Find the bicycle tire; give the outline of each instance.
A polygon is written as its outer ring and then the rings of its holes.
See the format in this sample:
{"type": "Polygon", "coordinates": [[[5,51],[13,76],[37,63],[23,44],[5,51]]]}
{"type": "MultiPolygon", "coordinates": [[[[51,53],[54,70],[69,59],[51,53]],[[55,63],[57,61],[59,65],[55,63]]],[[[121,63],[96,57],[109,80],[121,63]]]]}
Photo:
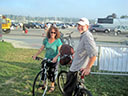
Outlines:
{"type": "Polygon", "coordinates": [[[57,83],[60,91],[61,91],[62,94],[64,94],[64,90],[63,90],[65,82],[66,84],[67,77],[67,73],[69,72],[65,71],[60,71],[62,72],[59,72],[57,79],[57,83]]]}
{"type": "Polygon", "coordinates": [[[42,96],[42,94],[45,94],[44,91],[46,92],[47,88],[46,86],[43,91],[42,87],[44,84],[45,83],[41,80],[43,71],[40,71],[36,76],[34,80],[32,93],[33,95],[34,96],[42,96]]]}
{"type": "Polygon", "coordinates": [[[89,92],[91,91],[86,90],[88,89],[83,88],[79,90],[81,91],[75,96],[91,96],[93,95],[89,92]]]}

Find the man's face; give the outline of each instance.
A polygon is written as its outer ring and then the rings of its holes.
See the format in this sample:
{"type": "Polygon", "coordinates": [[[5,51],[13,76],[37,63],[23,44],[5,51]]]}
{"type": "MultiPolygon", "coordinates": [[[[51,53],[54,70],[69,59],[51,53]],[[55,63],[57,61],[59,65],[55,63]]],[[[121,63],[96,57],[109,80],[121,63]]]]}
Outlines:
{"type": "Polygon", "coordinates": [[[81,26],[83,25],[78,24],[77,28],[80,33],[84,32],[82,31],[87,31],[88,29],[88,25],[81,26]]]}

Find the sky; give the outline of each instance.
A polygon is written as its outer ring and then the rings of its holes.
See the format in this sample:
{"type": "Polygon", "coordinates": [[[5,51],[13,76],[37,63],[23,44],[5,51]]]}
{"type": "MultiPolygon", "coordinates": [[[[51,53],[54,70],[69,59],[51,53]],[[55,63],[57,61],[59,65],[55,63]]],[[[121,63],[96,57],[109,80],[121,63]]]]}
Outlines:
{"type": "Polygon", "coordinates": [[[38,17],[36,16],[43,17],[67,17],[71,18],[73,17],[78,18],[85,17],[91,19],[99,18],[103,18],[107,16],[113,14],[111,13],[116,13],[117,17],[119,17],[123,15],[128,15],[128,0],[0,0],[0,14],[9,14],[18,15],[27,16],[38,17]]]}

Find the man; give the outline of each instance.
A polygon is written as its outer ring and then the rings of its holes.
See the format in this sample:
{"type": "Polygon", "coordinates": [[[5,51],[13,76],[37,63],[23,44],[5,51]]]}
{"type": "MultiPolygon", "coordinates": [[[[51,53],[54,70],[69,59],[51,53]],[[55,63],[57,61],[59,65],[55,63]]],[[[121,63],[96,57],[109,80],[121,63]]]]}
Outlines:
{"type": "Polygon", "coordinates": [[[67,78],[68,78],[66,83],[64,87],[64,92],[65,92],[64,96],[72,96],[73,91],[75,88],[76,83],[77,79],[77,75],[76,74],[79,70],[81,71],[83,76],[88,75],[90,72],[90,70],[96,59],[97,54],[96,45],[94,41],[94,39],[92,35],[88,30],[89,26],[89,22],[87,18],[81,18],[78,23],[78,27],[77,28],[78,30],[81,34],[79,43],[76,51],[74,57],[73,62],[68,73],[67,78]]]}

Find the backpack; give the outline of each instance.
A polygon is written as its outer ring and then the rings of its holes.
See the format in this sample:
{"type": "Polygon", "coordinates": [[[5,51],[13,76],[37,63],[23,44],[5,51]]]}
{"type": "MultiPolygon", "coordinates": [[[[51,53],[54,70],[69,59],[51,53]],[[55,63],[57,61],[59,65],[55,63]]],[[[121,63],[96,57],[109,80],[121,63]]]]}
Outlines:
{"type": "Polygon", "coordinates": [[[73,47],[71,47],[71,46],[67,44],[63,44],[60,49],[60,59],[59,63],[62,65],[65,65],[73,63],[72,62],[74,51],[73,47]]]}

